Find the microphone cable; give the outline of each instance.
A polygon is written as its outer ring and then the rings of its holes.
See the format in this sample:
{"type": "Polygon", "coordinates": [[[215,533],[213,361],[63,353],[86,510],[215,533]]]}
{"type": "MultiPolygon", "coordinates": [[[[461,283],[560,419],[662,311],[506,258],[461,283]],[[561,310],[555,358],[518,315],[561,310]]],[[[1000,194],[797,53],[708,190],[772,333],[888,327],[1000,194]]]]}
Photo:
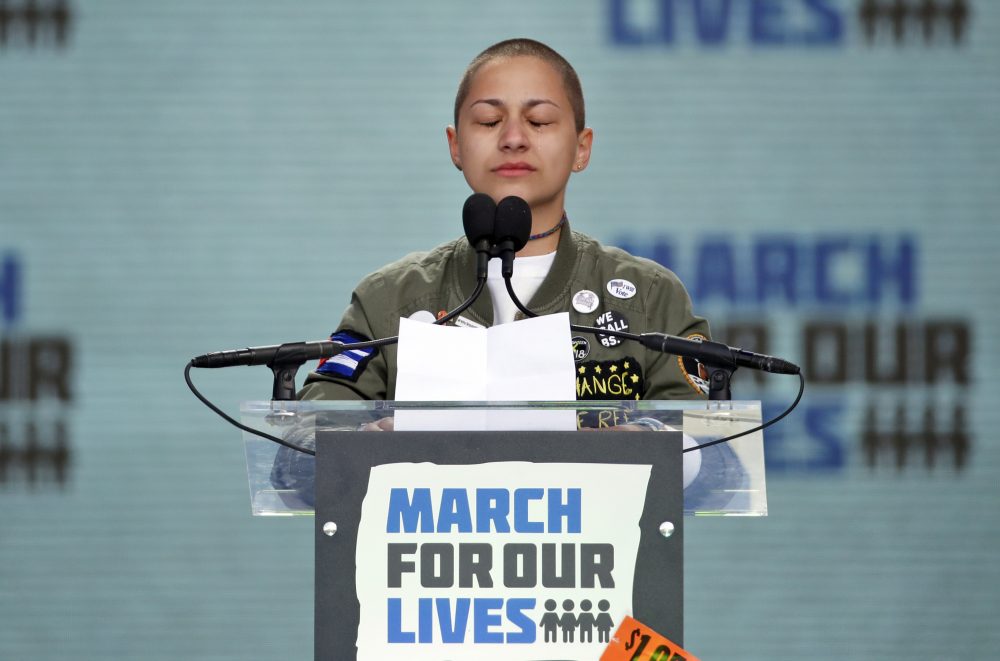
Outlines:
{"type": "Polygon", "coordinates": [[[504,281],[506,289],[511,299],[520,312],[529,318],[535,318],[539,315],[533,311],[527,308],[519,299],[515,293],[512,284],[511,277],[504,276],[504,281]]]}
{"type": "Polygon", "coordinates": [[[186,384],[195,396],[207,407],[232,425],[241,430],[258,436],[288,448],[308,455],[315,456],[315,451],[298,445],[280,438],[250,427],[241,423],[233,418],[216,406],[199,391],[194,384],[190,376],[190,372],[193,366],[193,361],[189,361],[184,370],[184,376],[186,384]]]}
{"type": "Polygon", "coordinates": [[[476,301],[481,294],[487,282],[487,278],[482,277],[477,279],[477,284],[473,292],[466,301],[465,301],[456,308],[439,319],[435,320],[434,324],[438,325],[442,325],[446,323],[463,312],[476,301]]]}
{"type": "Polygon", "coordinates": [[[787,408],[782,413],[768,421],[748,430],[708,442],[704,443],[682,450],[682,454],[724,443],[760,431],[776,423],[785,417],[795,409],[799,403],[803,395],[805,386],[805,381],[804,377],[800,371],[797,375],[800,380],[799,389],[797,395],[791,405],[787,408]]]}

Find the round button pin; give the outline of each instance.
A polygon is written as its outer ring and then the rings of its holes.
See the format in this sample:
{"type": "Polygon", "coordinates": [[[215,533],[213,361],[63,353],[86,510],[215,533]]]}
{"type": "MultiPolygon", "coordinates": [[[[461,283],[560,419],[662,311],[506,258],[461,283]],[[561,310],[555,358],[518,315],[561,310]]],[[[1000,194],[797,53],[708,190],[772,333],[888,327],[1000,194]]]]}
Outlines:
{"type": "Polygon", "coordinates": [[[596,310],[600,302],[597,294],[590,290],[580,290],[574,294],[572,301],[572,305],[575,310],[581,313],[587,314],[596,310]]]}
{"type": "MultiPolygon", "coordinates": [[[[611,310],[603,313],[596,318],[593,325],[599,328],[608,330],[624,332],[629,330],[629,323],[626,317],[615,311],[611,310]]],[[[610,335],[598,334],[597,337],[603,346],[608,347],[613,347],[625,342],[625,340],[619,337],[610,335]]]]}
{"type": "Polygon", "coordinates": [[[419,310],[409,315],[409,319],[420,322],[427,323],[434,323],[436,320],[435,315],[431,312],[427,310],[419,310]]]}

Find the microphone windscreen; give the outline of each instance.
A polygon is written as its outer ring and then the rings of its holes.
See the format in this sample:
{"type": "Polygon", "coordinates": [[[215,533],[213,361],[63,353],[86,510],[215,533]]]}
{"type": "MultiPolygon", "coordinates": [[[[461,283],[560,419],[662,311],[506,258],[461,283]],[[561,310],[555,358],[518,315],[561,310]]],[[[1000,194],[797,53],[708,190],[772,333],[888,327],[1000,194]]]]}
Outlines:
{"type": "Polygon", "coordinates": [[[482,240],[492,241],[494,230],[494,222],[496,214],[496,205],[490,196],[482,193],[477,193],[470,196],[464,204],[462,214],[465,233],[470,243],[474,246],[482,240]]]}
{"type": "Polygon", "coordinates": [[[496,208],[495,233],[497,242],[511,239],[515,252],[520,251],[526,244],[530,235],[532,223],[531,209],[526,201],[516,196],[509,196],[500,201],[496,208]]]}

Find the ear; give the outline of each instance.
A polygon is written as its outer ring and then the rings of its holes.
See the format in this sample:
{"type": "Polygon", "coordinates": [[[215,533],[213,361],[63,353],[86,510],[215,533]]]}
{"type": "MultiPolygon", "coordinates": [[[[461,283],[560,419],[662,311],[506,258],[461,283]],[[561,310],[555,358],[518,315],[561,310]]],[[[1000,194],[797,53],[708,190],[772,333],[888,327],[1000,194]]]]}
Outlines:
{"type": "Polygon", "coordinates": [[[459,153],[457,133],[457,129],[453,126],[446,126],[446,136],[449,148],[451,159],[456,168],[460,171],[462,170],[461,159],[459,153]]]}
{"type": "Polygon", "coordinates": [[[589,163],[591,155],[594,134],[592,128],[586,128],[578,135],[578,142],[576,152],[576,158],[574,162],[573,171],[578,172],[586,168],[589,163]]]}

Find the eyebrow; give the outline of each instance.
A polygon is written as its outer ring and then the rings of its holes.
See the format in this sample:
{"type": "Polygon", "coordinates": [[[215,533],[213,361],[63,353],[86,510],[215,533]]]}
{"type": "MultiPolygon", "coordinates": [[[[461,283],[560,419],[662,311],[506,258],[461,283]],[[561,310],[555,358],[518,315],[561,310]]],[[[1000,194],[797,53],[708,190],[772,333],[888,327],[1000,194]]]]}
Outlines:
{"type": "MultiPolygon", "coordinates": [[[[539,105],[551,105],[557,108],[561,107],[554,102],[548,99],[530,99],[521,104],[525,109],[529,109],[539,105]]],[[[501,108],[507,105],[499,99],[493,98],[487,98],[485,99],[479,99],[470,104],[469,108],[481,103],[494,107],[501,108]]]]}

